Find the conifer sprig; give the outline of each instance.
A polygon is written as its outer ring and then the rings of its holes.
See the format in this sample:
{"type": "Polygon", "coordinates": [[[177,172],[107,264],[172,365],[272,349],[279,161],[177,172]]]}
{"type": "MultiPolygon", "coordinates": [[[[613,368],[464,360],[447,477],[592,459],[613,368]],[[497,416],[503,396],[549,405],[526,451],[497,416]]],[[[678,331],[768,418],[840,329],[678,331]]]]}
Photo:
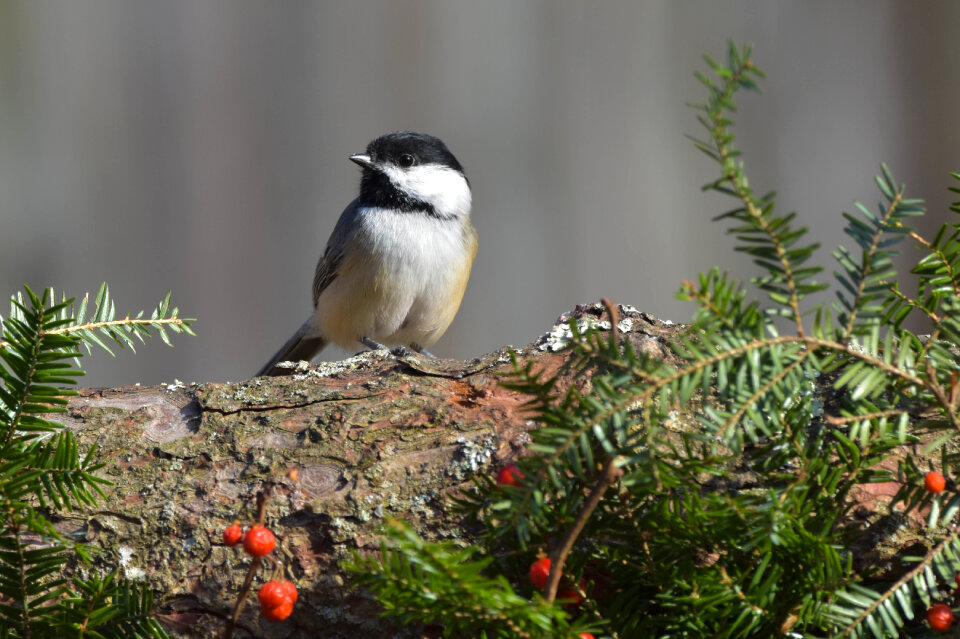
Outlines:
{"type": "Polygon", "coordinates": [[[842,287],[837,293],[841,309],[838,318],[843,326],[835,338],[843,344],[855,335],[865,334],[880,323],[888,290],[887,283],[896,273],[892,260],[898,253],[890,248],[899,243],[910,230],[902,224],[903,218],[924,214],[920,200],[904,200],[902,187],[898,188],[887,167],[882,164],[882,175],[875,179],[887,203],[878,217],[861,203],[856,204],[864,219],[843,212],[848,222],[845,233],[856,241],[862,251],[859,260],[840,244],[833,255],[844,269],[845,273],[834,273],[835,277],[842,287]]]}
{"type": "Polygon", "coordinates": [[[809,279],[822,270],[820,266],[803,266],[820,246],[816,243],[803,246],[794,246],[807,232],[807,227],[795,228],[791,225],[797,214],[778,216],[774,214],[775,193],[769,193],[759,197],[755,195],[746,176],[743,162],[738,159],[742,153],[735,145],[730,114],[736,111],[732,98],[738,90],[758,90],[756,79],[766,77],[755,66],[751,58],[751,48],[748,44],[739,48],[731,44],[728,49],[727,64],[723,65],[706,56],[706,61],[717,78],[698,73],[697,77],[708,89],[708,100],[702,105],[694,105],[699,112],[697,119],[709,134],[709,141],[693,139],[695,146],[721,165],[721,177],[703,187],[737,198],[742,204],[714,219],[730,218],[742,224],[729,229],[742,242],[735,250],[751,255],[766,274],[753,280],[779,307],[764,309],[769,312],[792,317],[799,335],[804,335],[801,304],[802,297],[827,287],[809,279]]]}
{"type": "MultiPolygon", "coordinates": [[[[57,325],[41,331],[44,336],[76,335],[90,353],[93,346],[98,346],[111,355],[115,355],[103,337],[121,347],[127,346],[135,352],[134,337],[142,343],[152,336],[152,328],[166,345],[172,346],[166,331],[196,336],[191,327],[194,319],[179,317],[178,307],[170,308],[170,292],[165,296],[154,309],[149,318],[145,318],[143,310],[132,318],[128,315],[118,319],[114,302],[110,296],[108,284],[103,282],[95,298],[91,318],[87,318],[89,295],[84,296],[75,315],[72,310],[73,300],[64,300],[47,312],[56,314],[59,321],[57,325]]],[[[19,294],[13,301],[8,322],[18,320],[25,311],[23,296],[19,294]]],[[[0,340],[0,350],[11,347],[11,342],[0,340]]],[[[52,289],[44,294],[53,297],[52,289]]],[[[4,321],[0,316],[0,327],[4,321]]]]}
{"type": "Polygon", "coordinates": [[[156,331],[169,343],[164,330],[192,334],[189,320],[179,319],[177,309],[169,309],[169,295],[158,305],[150,319],[130,318],[118,319],[105,283],[97,296],[92,321],[85,321],[86,297],[78,313],[73,313],[72,299],[57,299],[51,288],[39,296],[29,289],[11,299],[11,312],[5,320],[0,319],[0,637],[139,637],[162,638],[168,636],[151,616],[152,594],[146,586],[135,587],[112,576],[67,579],[63,571],[69,561],[89,562],[93,548],[69,540],[56,531],[43,514],[46,509],[69,510],[105,499],[101,486],[111,483],[95,474],[103,465],[95,462],[95,446],[82,456],[73,433],[53,418],[66,410],[68,398],[77,393],[69,388],[83,372],[73,365],[81,354],[78,347],[97,345],[110,351],[104,338],[121,346],[132,346],[132,338],[144,339],[156,331]]]}
{"type": "Polygon", "coordinates": [[[358,573],[357,584],[373,589],[386,606],[386,614],[395,614],[404,622],[423,622],[443,625],[446,637],[459,632],[481,637],[541,639],[576,637],[578,632],[592,629],[588,623],[571,624],[562,608],[548,604],[541,598],[530,600],[516,593],[503,576],[486,577],[484,573],[493,559],[487,557],[478,558],[478,548],[463,548],[452,542],[427,543],[407,525],[394,521],[385,528],[386,539],[379,557],[364,558],[356,555],[346,567],[358,573]]]}

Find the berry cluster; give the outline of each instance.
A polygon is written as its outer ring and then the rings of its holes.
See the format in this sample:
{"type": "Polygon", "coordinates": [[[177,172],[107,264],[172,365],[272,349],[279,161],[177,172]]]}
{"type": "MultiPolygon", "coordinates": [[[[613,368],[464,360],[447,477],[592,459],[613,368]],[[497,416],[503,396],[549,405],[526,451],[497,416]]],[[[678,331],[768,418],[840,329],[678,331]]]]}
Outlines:
{"type": "Polygon", "coordinates": [[[278,581],[270,580],[262,586],[258,593],[261,614],[270,621],[280,621],[289,617],[298,596],[297,590],[292,582],[284,580],[278,581]]]}
{"type": "MultiPolygon", "coordinates": [[[[529,580],[534,587],[540,590],[546,587],[550,571],[551,562],[549,558],[545,557],[541,557],[534,561],[529,570],[529,580]]],[[[582,603],[583,599],[580,593],[585,589],[586,585],[585,579],[581,578],[576,589],[569,583],[563,588],[557,591],[557,599],[564,601],[566,606],[574,607],[582,603]]]]}
{"type": "MultiPolygon", "coordinates": [[[[295,585],[291,582],[284,579],[271,578],[259,589],[258,596],[261,615],[270,621],[282,621],[292,614],[293,606],[297,599],[298,593],[295,585]]],[[[271,530],[261,524],[254,524],[245,533],[237,521],[224,529],[222,536],[224,544],[232,547],[241,542],[245,552],[253,557],[260,558],[265,556],[272,552],[276,545],[276,539],[271,530]]]]}

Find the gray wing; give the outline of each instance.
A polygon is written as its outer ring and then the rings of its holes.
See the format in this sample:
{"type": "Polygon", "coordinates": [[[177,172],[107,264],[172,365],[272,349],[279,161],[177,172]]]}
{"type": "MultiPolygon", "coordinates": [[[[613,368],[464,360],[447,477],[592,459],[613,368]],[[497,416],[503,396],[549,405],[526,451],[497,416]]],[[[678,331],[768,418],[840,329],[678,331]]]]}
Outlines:
{"type": "Polygon", "coordinates": [[[322,293],[336,277],[341,263],[342,263],[345,249],[351,237],[355,231],[360,208],[359,199],[354,199],[343,211],[329,239],[324,252],[317,264],[313,286],[313,304],[315,308],[319,298],[322,293]]]}

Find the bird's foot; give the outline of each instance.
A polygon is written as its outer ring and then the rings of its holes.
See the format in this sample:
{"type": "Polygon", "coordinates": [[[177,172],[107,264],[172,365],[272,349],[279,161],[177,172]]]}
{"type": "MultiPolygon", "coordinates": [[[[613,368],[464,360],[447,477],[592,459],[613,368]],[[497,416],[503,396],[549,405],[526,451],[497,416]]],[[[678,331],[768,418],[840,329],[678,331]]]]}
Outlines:
{"type": "Polygon", "coordinates": [[[403,345],[399,345],[390,349],[390,353],[397,358],[405,358],[413,354],[412,351],[403,345]]]}
{"type": "Polygon", "coordinates": [[[361,337],[360,342],[372,350],[388,350],[388,347],[370,338],[366,337],[361,337]]]}
{"type": "Polygon", "coordinates": [[[400,345],[390,348],[383,344],[367,337],[360,338],[360,342],[372,350],[388,350],[390,354],[397,358],[405,358],[417,353],[432,358],[436,358],[433,354],[416,344],[412,344],[409,346],[400,345]]]}

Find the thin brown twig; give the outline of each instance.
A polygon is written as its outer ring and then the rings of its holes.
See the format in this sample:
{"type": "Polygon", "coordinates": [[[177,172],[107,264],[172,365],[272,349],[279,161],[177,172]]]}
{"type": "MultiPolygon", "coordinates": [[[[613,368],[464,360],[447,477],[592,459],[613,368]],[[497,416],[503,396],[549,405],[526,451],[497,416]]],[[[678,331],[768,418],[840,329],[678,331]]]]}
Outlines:
{"type": "MultiPolygon", "coordinates": [[[[231,617],[227,622],[224,628],[223,639],[230,639],[241,612],[246,599],[249,593],[253,579],[262,564],[263,556],[254,556],[250,568],[240,591],[231,617]]],[[[263,526],[265,519],[265,512],[266,502],[269,492],[269,486],[257,494],[257,517],[256,524],[263,526]]]]}
{"type": "Polygon", "coordinates": [[[845,424],[858,421],[888,417],[893,417],[908,413],[908,411],[899,409],[892,409],[890,410],[847,416],[824,415],[824,419],[830,424],[836,426],[841,426],[845,424]]]}
{"type": "Polygon", "coordinates": [[[614,341],[616,342],[619,338],[618,323],[618,314],[614,303],[608,298],[602,298],[601,303],[606,307],[611,324],[611,334],[614,341]]]}
{"type": "MultiPolygon", "coordinates": [[[[618,474],[618,470],[615,465],[615,456],[609,456],[600,472],[599,476],[584,505],[573,524],[567,532],[558,548],[552,553],[550,573],[545,588],[545,595],[548,603],[555,600],[565,562],[568,555],[580,533],[605,492],[618,474]]],[[[614,304],[609,298],[602,298],[601,302],[606,309],[611,323],[612,338],[615,342],[619,339],[618,322],[618,314],[614,304]]]]}
{"type": "Polygon", "coordinates": [[[722,309],[714,303],[714,300],[710,293],[700,294],[695,283],[691,281],[684,281],[681,285],[681,292],[690,296],[693,300],[697,301],[712,312],[718,321],[719,321],[728,329],[733,330],[733,324],[722,309]]]}
{"type": "Polygon", "coordinates": [[[916,300],[909,297],[897,289],[894,284],[885,281],[880,283],[885,286],[888,291],[896,297],[912,308],[923,313],[934,323],[938,323],[942,320],[936,313],[926,308],[916,300]]]}
{"type": "Polygon", "coordinates": [[[960,285],[957,284],[957,275],[954,271],[951,260],[948,259],[941,249],[925,239],[915,232],[911,231],[908,235],[919,243],[925,248],[935,254],[940,260],[953,285],[953,290],[956,295],[960,295],[960,285]]]}
{"type": "Polygon", "coordinates": [[[944,410],[951,423],[957,431],[960,431],[960,421],[954,408],[954,404],[947,395],[945,390],[939,383],[936,377],[936,372],[932,363],[928,359],[925,363],[926,372],[930,382],[926,386],[929,391],[933,394],[944,410]]]}
{"type": "Polygon", "coordinates": [[[551,553],[551,561],[550,572],[545,589],[546,601],[551,602],[555,600],[564,564],[577,538],[605,492],[619,474],[620,472],[615,463],[616,457],[610,456],[605,463],[600,472],[599,476],[584,505],[573,524],[567,532],[558,548],[551,553]]]}

